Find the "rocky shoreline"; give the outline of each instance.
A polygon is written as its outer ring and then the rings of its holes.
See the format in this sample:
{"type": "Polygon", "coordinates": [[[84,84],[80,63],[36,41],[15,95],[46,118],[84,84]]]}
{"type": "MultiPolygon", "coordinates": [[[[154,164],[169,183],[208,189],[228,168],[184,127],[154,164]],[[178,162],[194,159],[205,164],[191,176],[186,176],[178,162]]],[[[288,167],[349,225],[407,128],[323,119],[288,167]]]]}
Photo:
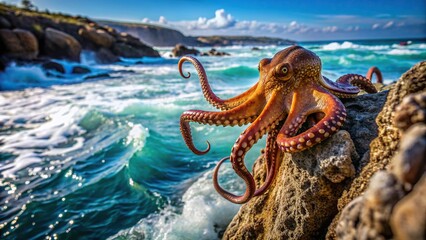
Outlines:
{"type": "Polygon", "coordinates": [[[105,25],[101,25],[87,18],[78,16],[74,16],[29,10],[3,4],[0,4],[0,46],[1,60],[0,69],[4,67],[10,61],[48,61],[48,59],[61,59],[76,62],[80,62],[80,55],[83,50],[87,51],[91,51],[95,53],[95,58],[98,63],[110,63],[118,61],[120,57],[129,58],[154,57],[160,57],[159,53],[151,47],[140,41],[138,38],[105,25]]]}
{"type": "MultiPolygon", "coordinates": [[[[420,62],[408,71],[395,83],[381,89],[388,89],[375,94],[365,94],[353,99],[344,100],[348,113],[347,121],[342,129],[328,140],[310,150],[294,154],[285,154],[281,162],[281,167],[274,183],[266,194],[253,199],[242,207],[224,232],[223,239],[424,239],[426,231],[426,198],[424,198],[426,178],[426,62],[420,62]]],[[[266,171],[263,157],[260,155],[253,168],[256,183],[259,187],[265,179],[266,171]]]]}

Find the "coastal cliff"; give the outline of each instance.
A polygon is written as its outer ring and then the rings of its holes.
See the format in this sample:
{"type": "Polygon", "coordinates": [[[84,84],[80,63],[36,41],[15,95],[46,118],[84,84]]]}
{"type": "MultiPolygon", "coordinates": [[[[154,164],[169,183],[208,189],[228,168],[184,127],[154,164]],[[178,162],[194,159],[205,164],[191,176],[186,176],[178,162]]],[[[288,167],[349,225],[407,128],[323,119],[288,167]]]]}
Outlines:
{"type": "Polygon", "coordinates": [[[139,38],[146,43],[152,46],[173,46],[180,44],[191,46],[220,46],[243,45],[285,45],[291,45],[296,44],[296,42],[288,39],[264,37],[244,36],[187,36],[176,30],[169,28],[149,24],[137,23],[130,23],[111,21],[104,21],[102,20],[97,22],[99,22],[128,33],[139,38]]]}
{"type": "Polygon", "coordinates": [[[103,25],[84,17],[78,16],[73,16],[57,13],[43,12],[6,5],[0,3],[0,51],[3,61],[12,60],[33,60],[43,58],[63,59],[78,62],[80,61],[80,55],[83,50],[86,50],[95,52],[96,60],[101,63],[116,62],[120,57],[133,58],[138,58],[146,56],[153,57],[160,57],[159,53],[151,47],[147,45],[131,35],[117,30],[111,27],[103,25]]]}
{"type": "MultiPolygon", "coordinates": [[[[426,62],[421,62],[412,68],[387,90],[374,94],[365,94],[353,99],[343,100],[348,112],[347,120],[343,128],[328,140],[307,151],[294,154],[284,154],[277,177],[267,193],[253,199],[242,207],[229,225],[224,234],[222,239],[413,239],[425,238],[425,216],[426,202],[424,197],[426,172],[426,93],[426,62]]],[[[252,167],[257,186],[261,185],[267,173],[262,155],[252,167]]]]}

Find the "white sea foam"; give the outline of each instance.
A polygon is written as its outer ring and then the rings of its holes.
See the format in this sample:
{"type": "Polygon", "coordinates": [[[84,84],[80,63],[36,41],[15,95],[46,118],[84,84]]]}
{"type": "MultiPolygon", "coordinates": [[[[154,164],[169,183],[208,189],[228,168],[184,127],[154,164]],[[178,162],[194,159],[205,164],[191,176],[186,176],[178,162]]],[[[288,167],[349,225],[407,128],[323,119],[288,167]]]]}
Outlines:
{"type": "MultiPolygon", "coordinates": [[[[184,204],[182,208],[170,205],[165,208],[159,213],[153,214],[147,218],[143,219],[134,227],[122,231],[109,239],[120,239],[120,237],[131,238],[137,236],[144,236],[145,239],[166,240],[195,239],[205,240],[219,239],[219,232],[224,230],[238,210],[240,206],[229,202],[221,197],[214,189],[211,178],[212,170],[204,174],[192,185],[188,189],[183,196],[182,201],[184,204]]],[[[241,190],[242,184],[235,186],[236,180],[229,180],[225,186],[234,186],[233,191],[237,189],[241,190]]],[[[228,166],[221,169],[222,178],[226,175],[232,173],[232,169],[228,166]]]]}
{"type": "Polygon", "coordinates": [[[392,55],[415,55],[420,54],[420,52],[415,50],[405,49],[393,49],[389,51],[388,50],[387,54],[392,55]]]}
{"type": "Polygon", "coordinates": [[[333,42],[322,46],[322,50],[336,50],[353,49],[357,49],[376,50],[383,50],[388,49],[391,47],[387,45],[363,45],[355,44],[351,42],[347,41],[342,42],[344,43],[333,42]]]}

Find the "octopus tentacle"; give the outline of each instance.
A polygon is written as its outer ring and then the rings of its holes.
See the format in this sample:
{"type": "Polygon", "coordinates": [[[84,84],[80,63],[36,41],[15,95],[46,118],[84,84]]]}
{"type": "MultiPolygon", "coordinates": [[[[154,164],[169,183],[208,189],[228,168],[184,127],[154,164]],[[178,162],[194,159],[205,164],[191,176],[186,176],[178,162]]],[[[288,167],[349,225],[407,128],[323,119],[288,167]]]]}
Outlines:
{"type": "Polygon", "coordinates": [[[282,151],[280,151],[279,147],[276,141],[277,136],[282,125],[283,121],[278,124],[276,128],[274,128],[268,133],[268,137],[266,141],[266,146],[264,158],[265,158],[267,169],[267,175],[265,180],[262,186],[255,191],[254,196],[259,196],[267,191],[274,180],[277,174],[279,166],[279,162],[282,158],[282,151]]]}
{"type": "Polygon", "coordinates": [[[361,89],[367,92],[368,93],[377,93],[377,90],[370,80],[370,79],[361,75],[357,74],[347,74],[342,76],[335,82],[348,84],[356,86],[361,89]]]}
{"type": "Polygon", "coordinates": [[[213,92],[211,88],[204,68],[200,62],[195,58],[191,56],[185,56],[180,59],[178,63],[178,67],[180,75],[184,78],[190,78],[191,75],[189,71],[186,75],[184,74],[182,68],[184,62],[189,62],[193,64],[198,74],[199,79],[204,97],[210,104],[219,109],[224,110],[228,110],[236,107],[240,105],[249,99],[257,89],[258,83],[254,85],[249,89],[243,93],[235,97],[228,99],[224,100],[220,98],[213,92]]]}
{"type": "Polygon", "coordinates": [[[336,82],[331,81],[331,80],[324,76],[323,76],[319,78],[319,83],[329,91],[337,96],[342,97],[355,97],[360,91],[361,90],[357,87],[349,84],[344,83],[336,82]]]}
{"type": "Polygon", "coordinates": [[[254,95],[252,99],[241,105],[233,109],[221,112],[214,112],[198,110],[190,110],[186,111],[181,115],[180,120],[180,130],[186,144],[191,151],[198,155],[202,155],[206,153],[210,150],[210,145],[207,140],[207,148],[202,151],[197,149],[194,144],[193,141],[190,127],[189,122],[195,122],[203,124],[229,126],[241,125],[250,123],[260,114],[265,101],[261,95],[254,95]],[[254,101],[261,105],[256,105],[252,103],[254,101]]]}
{"type": "Polygon", "coordinates": [[[275,93],[268,102],[264,109],[257,119],[239,137],[233,147],[231,152],[230,159],[234,170],[244,181],[246,185],[246,189],[243,195],[238,196],[223,189],[218,182],[218,173],[220,166],[224,160],[217,165],[214,171],[213,180],[216,191],[226,199],[234,203],[241,204],[247,202],[254,196],[256,188],[252,174],[249,172],[244,163],[244,159],[245,155],[251,148],[264,134],[269,132],[278,125],[280,120],[282,117],[282,110],[283,102],[281,101],[282,97],[275,93]]]}
{"type": "Polygon", "coordinates": [[[370,67],[366,75],[366,78],[370,80],[372,83],[372,78],[374,73],[376,75],[376,79],[377,83],[383,84],[383,77],[381,72],[380,69],[375,66],[371,67],[370,67]]]}
{"type": "MultiPolygon", "coordinates": [[[[316,106],[304,105],[298,98],[308,97],[303,95],[293,99],[293,105],[288,117],[287,118],[277,137],[277,142],[282,150],[286,152],[295,152],[302,151],[322,141],[338,130],[344,123],[346,116],[346,110],[343,104],[334,96],[330,94],[320,86],[312,85],[313,92],[311,97],[316,99],[316,106]],[[324,113],[326,115],[312,127],[296,136],[297,132],[306,119],[308,115],[321,113],[320,112],[324,113]]],[[[307,102],[311,102],[309,98],[307,102]]]]}

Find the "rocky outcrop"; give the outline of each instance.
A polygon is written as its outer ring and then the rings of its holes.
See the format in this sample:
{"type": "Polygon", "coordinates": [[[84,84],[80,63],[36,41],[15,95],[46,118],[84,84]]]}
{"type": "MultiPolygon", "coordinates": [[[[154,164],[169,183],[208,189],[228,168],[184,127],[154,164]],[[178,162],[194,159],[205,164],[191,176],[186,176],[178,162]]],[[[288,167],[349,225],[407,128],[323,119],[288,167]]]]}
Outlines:
{"type": "MultiPolygon", "coordinates": [[[[322,145],[314,146],[310,152],[291,154],[285,154],[276,180],[267,194],[255,198],[243,206],[228,227],[224,235],[224,239],[319,239],[325,234],[324,229],[337,211],[336,205],[339,197],[344,189],[345,179],[352,177],[356,173],[352,162],[359,158],[348,132],[341,130],[322,145]]],[[[257,180],[263,179],[266,174],[263,157],[254,164],[254,172],[257,180]]]]}
{"type": "MultiPolygon", "coordinates": [[[[407,128],[402,129],[402,137],[398,151],[394,156],[387,170],[382,170],[375,173],[371,179],[368,187],[364,195],[357,198],[350,203],[343,210],[336,229],[336,236],[340,239],[388,239],[392,238],[401,239],[424,239],[426,236],[426,198],[424,198],[426,191],[426,186],[424,181],[426,178],[426,122],[424,118],[420,121],[417,121],[407,128]],[[424,179],[419,181],[420,177],[424,179]]],[[[404,122],[403,127],[413,122],[412,117],[417,115],[418,112],[426,112],[426,107],[414,108],[407,106],[416,97],[419,101],[420,105],[426,106],[426,91],[415,95],[407,96],[397,110],[395,115],[405,115],[405,118],[401,118],[396,122],[404,122]],[[406,111],[411,108],[414,111],[406,111]]]]}
{"type": "Polygon", "coordinates": [[[98,29],[88,26],[84,26],[86,27],[81,28],[78,33],[82,38],[87,40],[91,42],[98,47],[102,48],[110,48],[116,40],[116,39],[104,30],[102,29],[98,29]]]}
{"type": "MultiPolygon", "coordinates": [[[[22,29],[32,34],[40,47],[39,51],[28,58],[28,49],[24,49],[26,54],[24,59],[42,58],[49,57],[47,58],[65,59],[78,62],[82,49],[96,52],[96,59],[102,63],[110,63],[118,60],[122,57],[139,58],[146,56],[153,57],[160,57],[159,53],[152,48],[143,43],[137,38],[125,33],[121,33],[110,27],[101,25],[87,18],[70,16],[63,14],[41,12],[17,8],[17,7],[0,4],[0,28],[3,31],[12,31],[16,36],[16,29],[22,29]]],[[[15,36],[14,38],[8,37],[8,45],[17,48],[20,55],[9,53],[8,61],[19,58],[23,49],[19,49],[15,46],[21,46],[19,37],[15,36]]],[[[23,45],[28,48],[34,46],[30,44],[23,45]]],[[[11,32],[6,32],[9,36],[11,32]]],[[[4,44],[0,44],[1,49],[4,44]]]]}
{"type": "Polygon", "coordinates": [[[201,52],[194,48],[189,48],[181,44],[177,44],[172,50],[172,55],[175,57],[179,57],[187,55],[199,55],[200,53],[201,52]]]}
{"type": "MultiPolygon", "coordinates": [[[[360,142],[372,140],[377,136],[377,126],[372,119],[378,115],[385,100],[387,92],[382,92],[378,94],[365,94],[353,99],[349,99],[344,102],[347,109],[347,121],[344,128],[329,139],[307,151],[294,154],[285,154],[281,162],[281,166],[277,177],[267,194],[254,198],[242,207],[225,232],[224,239],[320,239],[325,237],[329,223],[338,212],[337,203],[339,198],[358,170],[363,156],[368,150],[368,145],[355,146],[360,142]]],[[[265,177],[265,171],[262,157],[254,164],[254,175],[259,185],[265,177]]]]}
{"type": "Polygon", "coordinates": [[[80,56],[82,49],[81,45],[75,38],[68,34],[52,28],[48,28],[45,30],[45,34],[43,46],[43,50],[45,55],[53,58],[60,59],[65,59],[78,62],[80,61],[80,56]]]}
{"type": "MultiPolygon", "coordinates": [[[[223,239],[387,239],[391,238],[404,239],[425,239],[426,205],[424,196],[425,190],[426,140],[425,119],[426,91],[426,61],[418,64],[406,73],[401,78],[390,90],[374,94],[367,94],[343,101],[348,111],[347,121],[342,129],[329,139],[307,151],[294,154],[284,154],[277,177],[267,193],[255,198],[243,205],[224,233],[223,239]],[[419,92],[419,95],[413,95],[403,101],[406,96],[419,92]],[[412,214],[415,210],[419,214],[412,214]]],[[[256,182],[258,186],[265,180],[266,171],[263,158],[261,156],[255,163],[253,169],[256,182]]]]}
{"type": "Polygon", "coordinates": [[[12,30],[6,29],[0,29],[0,54],[4,56],[9,57],[28,60],[35,59],[39,52],[39,47],[38,42],[35,36],[29,31],[21,29],[16,29],[12,30]]]}
{"type": "Polygon", "coordinates": [[[226,52],[220,51],[218,51],[214,48],[212,48],[212,49],[206,52],[204,52],[200,55],[203,56],[229,56],[230,54],[226,52]]]}
{"type": "MultiPolygon", "coordinates": [[[[360,172],[350,185],[339,200],[338,207],[339,213],[335,218],[330,226],[328,234],[328,238],[336,238],[335,230],[344,207],[357,197],[364,193],[369,185],[370,180],[375,173],[388,167],[393,157],[398,151],[401,135],[401,130],[394,124],[397,107],[402,102],[403,98],[413,93],[425,91],[426,87],[426,62],[421,62],[402,75],[395,85],[391,89],[389,93],[384,107],[376,119],[378,127],[378,137],[371,142],[370,149],[370,155],[362,160],[365,164],[360,172]]],[[[405,117],[400,116],[396,119],[404,119],[405,117]]],[[[400,125],[403,123],[397,123],[400,125]]]]}

